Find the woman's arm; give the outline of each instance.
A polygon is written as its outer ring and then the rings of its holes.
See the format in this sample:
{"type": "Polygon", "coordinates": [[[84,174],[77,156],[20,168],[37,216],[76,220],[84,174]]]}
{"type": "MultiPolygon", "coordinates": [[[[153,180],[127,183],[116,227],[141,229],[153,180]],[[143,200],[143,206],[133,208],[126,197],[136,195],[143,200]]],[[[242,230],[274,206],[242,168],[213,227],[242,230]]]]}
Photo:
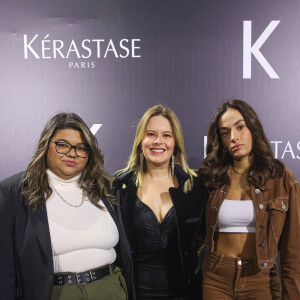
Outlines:
{"type": "Polygon", "coordinates": [[[11,192],[9,192],[4,182],[0,182],[0,289],[1,299],[10,300],[16,300],[16,276],[14,240],[14,223],[15,209],[13,203],[14,202],[11,198],[11,192]]]}
{"type": "Polygon", "coordinates": [[[290,180],[289,197],[289,208],[287,212],[287,216],[286,220],[281,237],[280,242],[280,262],[281,268],[282,282],[283,300],[291,300],[300,299],[300,192],[299,185],[296,179],[292,173],[291,176],[290,180]]]}
{"type": "Polygon", "coordinates": [[[199,204],[201,214],[200,215],[200,222],[197,234],[196,245],[196,249],[198,257],[201,251],[204,246],[204,241],[206,234],[206,207],[209,195],[204,185],[200,182],[199,178],[198,177],[195,181],[195,192],[197,201],[199,204]]]}

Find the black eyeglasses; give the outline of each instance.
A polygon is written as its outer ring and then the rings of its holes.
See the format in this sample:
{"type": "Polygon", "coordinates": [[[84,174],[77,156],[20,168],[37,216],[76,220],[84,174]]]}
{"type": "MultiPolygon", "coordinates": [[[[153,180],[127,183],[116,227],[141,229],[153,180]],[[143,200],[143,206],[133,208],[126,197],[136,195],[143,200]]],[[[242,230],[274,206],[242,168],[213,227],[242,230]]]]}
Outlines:
{"type": "Polygon", "coordinates": [[[85,158],[89,156],[90,152],[90,148],[84,145],[74,146],[67,142],[61,141],[55,141],[52,139],[49,140],[54,143],[55,143],[56,146],[55,147],[57,153],[62,154],[67,154],[73,149],[74,149],[77,156],[83,158],[85,158]]]}

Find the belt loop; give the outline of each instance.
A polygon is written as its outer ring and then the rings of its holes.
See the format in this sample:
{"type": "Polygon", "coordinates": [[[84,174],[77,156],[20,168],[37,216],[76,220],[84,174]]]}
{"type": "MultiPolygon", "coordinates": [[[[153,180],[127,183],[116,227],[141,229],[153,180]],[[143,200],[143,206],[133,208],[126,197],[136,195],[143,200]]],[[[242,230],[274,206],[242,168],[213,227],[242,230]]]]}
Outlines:
{"type": "Polygon", "coordinates": [[[218,265],[221,265],[224,257],[223,253],[219,258],[218,263],[218,265]]]}
{"type": "Polygon", "coordinates": [[[110,269],[111,274],[113,272],[115,268],[114,264],[111,264],[109,265],[110,269]]]}
{"type": "Polygon", "coordinates": [[[222,253],[218,258],[216,262],[216,263],[211,265],[211,269],[219,268],[221,266],[224,256],[222,253]]]}

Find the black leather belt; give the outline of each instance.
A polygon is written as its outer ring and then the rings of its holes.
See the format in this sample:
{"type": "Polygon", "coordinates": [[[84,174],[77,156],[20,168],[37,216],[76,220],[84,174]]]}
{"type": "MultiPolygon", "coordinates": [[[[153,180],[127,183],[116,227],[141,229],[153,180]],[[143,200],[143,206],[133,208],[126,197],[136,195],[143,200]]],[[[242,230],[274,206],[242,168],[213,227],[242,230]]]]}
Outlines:
{"type": "Polygon", "coordinates": [[[55,274],[54,275],[54,285],[72,285],[79,284],[77,285],[85,284],[98,280],[102,278],[110,273],[110,266],[108,266],[101,268],[87,271],[78,273],[55,274]]]}

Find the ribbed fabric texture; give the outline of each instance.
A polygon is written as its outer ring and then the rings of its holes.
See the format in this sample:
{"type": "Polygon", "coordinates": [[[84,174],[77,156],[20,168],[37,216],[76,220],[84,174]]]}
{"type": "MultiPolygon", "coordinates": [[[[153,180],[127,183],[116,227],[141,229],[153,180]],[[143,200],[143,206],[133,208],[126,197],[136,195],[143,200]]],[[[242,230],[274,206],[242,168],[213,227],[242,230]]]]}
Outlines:
{"type": "Polygon", "coordinates": [[[225,199],[222,204],[219,211],[218,218],[218,232],[237,233],[252,233],[256,232],[256,215],[254,206],[252,200],[233,200],[225,199]]]}
{"type": "MultiPolygon", "coordinates": [[[[116,253],[114,249],[119,239],[119,234],[115,223],[107,210],[102,210],[96,207],[87,198],[80,207],[72,207],[64,202],[54,190],[52,195],[46,202],[52,249],[54,268],[54,273],[63,272],[81,272],[102,266],[114,262],[116,258],[116,253]]],[[[82,201],[83,194],[77,183],[81,174],[69,180],[65,180],[59,177],[48,169],[47,172],[49,182],[68,203],[75,205],[79,205],[82,201]]],[[[100,199],[99,204],[104,207],[103,203],[100,199]]]]}

